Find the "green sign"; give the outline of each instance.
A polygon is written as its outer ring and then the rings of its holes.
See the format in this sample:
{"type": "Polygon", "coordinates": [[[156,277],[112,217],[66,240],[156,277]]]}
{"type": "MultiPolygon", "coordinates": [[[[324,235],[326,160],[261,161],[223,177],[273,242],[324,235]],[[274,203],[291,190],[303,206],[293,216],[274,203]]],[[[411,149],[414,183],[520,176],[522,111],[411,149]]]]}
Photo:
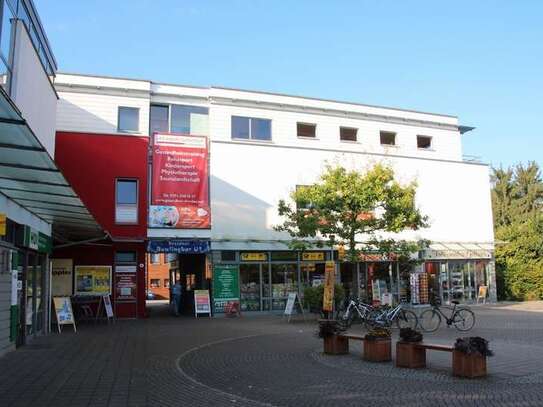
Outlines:
{"type": "Polygon", "coordinates": [[[52,250],[52,241],[51,237],[48,236],[40,232],[39,231],[38,242],[38,249],[37,249],[39,252],[51,254],[52,250]]]}
{"type": "Polygon", "coordinates": [[[235,265],[215,265],[213,271],[213,300],[215,312],[224,312],[224,309],[229,302],[239,302],[240,298],[239,275],[239,266],[235,265]]]}

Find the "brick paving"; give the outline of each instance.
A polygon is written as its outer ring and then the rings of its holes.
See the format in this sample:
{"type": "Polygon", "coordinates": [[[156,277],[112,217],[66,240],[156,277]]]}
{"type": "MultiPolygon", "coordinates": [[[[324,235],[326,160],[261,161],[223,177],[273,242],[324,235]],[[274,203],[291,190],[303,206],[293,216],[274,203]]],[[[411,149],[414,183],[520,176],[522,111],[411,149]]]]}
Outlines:
{"type": "MultiPolygon", "coordinates": [[[[497,356],[489,359],[489,377],[485,379],[467,380],[451,377],[451,354],[443,352],[428,352],[428,370],[396,369],[392,363],[377,364],[361,361],[359,342],[351,342],[351,354],[343,356],[326,356],[321,353],[322,343],[315,336],[315,322],[295,322],[289,323],[276,316],[247,316],[240,319],[176,318],[158,314],[146,320],[120,321],[112,325],[80,325],[77,334],[68,331],[40,338],[0,359],[0,406],[7,406],[276,406],[393,406],[543,406],[543,314],[517,308],[486,306],[474,307],[477,317],[477,326],[470,334],[489,338],[497,356]]],[[[428,341],[451,344],[459,334],[456,329],[444,329],[424,337],[428,341]]]]}

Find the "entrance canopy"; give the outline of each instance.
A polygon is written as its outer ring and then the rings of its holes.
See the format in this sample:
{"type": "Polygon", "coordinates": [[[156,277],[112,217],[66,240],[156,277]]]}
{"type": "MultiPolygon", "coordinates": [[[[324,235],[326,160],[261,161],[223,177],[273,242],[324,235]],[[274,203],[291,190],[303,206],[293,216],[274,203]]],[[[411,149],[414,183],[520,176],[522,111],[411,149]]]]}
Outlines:
{"type": "Polygon", "coordinates": [[[0,192],[35,215],[51,224],[55,240],[65,243],[95,239],[104,236],[104,232],[79,198],[22,116],[20,112],[10,99],[3,89],[0,89],[0,192]]]}

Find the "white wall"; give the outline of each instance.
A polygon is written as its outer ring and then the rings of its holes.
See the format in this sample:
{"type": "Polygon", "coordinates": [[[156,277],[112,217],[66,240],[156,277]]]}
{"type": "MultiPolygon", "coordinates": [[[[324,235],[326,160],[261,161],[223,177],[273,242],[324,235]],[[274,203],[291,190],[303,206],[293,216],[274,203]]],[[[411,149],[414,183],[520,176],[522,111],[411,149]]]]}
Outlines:
{"type": "MultiPolygon", "coordinates": [[[[384,158],[358,153],[338,153],[313,149],[303,149],[245,143],[213,142],[211,146],[211,173],[212,239],[286,239],[286,235],[275,232],[271,227],[282,222],[277,213],[278,199],[286,199],[297,184],[312,184],[324,168],[325,162],[338,163],[349,168],[363,169],[384,158]]],[[[422,159],[387,157],[384,161],[393,166],[400,181],[407,182],[416,179],[418,183],[417,202],[422,212],[429,216],[431,225],[428,229],[404,234],[405,238],[425,238],[436,241],[487,242],[493,241],[493,234],[488,167],[483,165],[422,159]]]]}
{"type": "Polygon", "coordinates": [[[28,123],[30,127],[51,156],[54,157],[57,97],[47,75],[42,66],[22,21],[18,20],[16,28],[16,40],[14,50],[14,63],[11,90],[11,97],[21,112],[23,117],[28,123]]]}

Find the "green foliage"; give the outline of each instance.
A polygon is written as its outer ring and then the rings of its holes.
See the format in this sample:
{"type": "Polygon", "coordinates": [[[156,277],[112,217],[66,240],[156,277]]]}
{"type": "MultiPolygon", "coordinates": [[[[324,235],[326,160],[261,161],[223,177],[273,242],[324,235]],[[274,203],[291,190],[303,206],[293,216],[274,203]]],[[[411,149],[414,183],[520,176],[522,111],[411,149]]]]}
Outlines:
{"type": "Polygon", "coordinates": [[[495,253],[498,293],[499,299],[509,299],[524,300],[543,299],[543,184],[539,167],[536,163],[530,162],[525,166],[520,164],[508,169],[493,169],[492,180],[493,180],[492,201],[496,239],[505,243],[497,245],[495,253]]]}
{"type": "Polygon", "coordinates": [[[281,199],[278,206],[279,215],[285,219],[283,224],[275,227],[276,230],[288,232],[292,239],[291,248],[301,250],[324,244],[331,246],[343,243],[347,248],[347,261],[357,262],[361,252],[375,252],[383,254],[398,253],[407,255],[421,248],[421,242],[410,242],[392,239],[383,239],[380,235],[384,232],[396,233],[408,229],[416,230],[427,226],[427,218],[420,213],[415,204],[416,182],[404,186],[394,179],[394,171],[386,165],[378,164],[366,172],[349,171],[340,166],[328,166],[317,183],[299,188],[291,193],[291,200],[296,206],[281,199]],[[356,238],[363,238],[365,242],[359,242],[356,238]]]}
{"type": "MultiPolygon", "coordinates": [[[[304,290],[304,306],[309,308],[310,311],[315,312],[321,312],[323,304],[324,285],[321,285],[313,287],[306,287],[304,290]]],[[[342,285],[338,284],[335,284],[334,289],[334,297],[335,309],[338,309],[344,300],[345,296],[345,291],[342,285]]]]}

